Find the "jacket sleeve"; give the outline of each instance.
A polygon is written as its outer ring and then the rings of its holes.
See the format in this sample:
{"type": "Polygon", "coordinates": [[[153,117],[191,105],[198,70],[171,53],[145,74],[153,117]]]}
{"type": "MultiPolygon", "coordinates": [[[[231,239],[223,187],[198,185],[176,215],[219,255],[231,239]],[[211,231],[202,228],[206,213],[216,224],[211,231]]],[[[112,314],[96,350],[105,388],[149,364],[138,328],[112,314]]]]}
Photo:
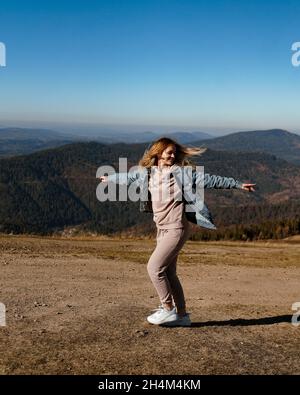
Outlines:
{"type": "Polygon", "coordinates": [[[135,181],[136,181],[139,176],[139,172],[136,170],[130,172],[114,173],[112,174],[107,177],[108,182],[114,182],[115,184],[124,185],[128,185],[128,186],[135,181]]]}
{"type": "Polygon", "coordinates": [[[204,188],[211,189],[213,188],[218,189],[230,189],[234,188],[239,189],[243,189],[242,187],[243,183],[240,181],[230,177],[224,177],[217,175],[211,175],[207,173],[204,174],[204,181],[203,178],[203,174],[195,172],[193,175],[193,184],[195,185],[202,182],[204,187],[204,188]]]}

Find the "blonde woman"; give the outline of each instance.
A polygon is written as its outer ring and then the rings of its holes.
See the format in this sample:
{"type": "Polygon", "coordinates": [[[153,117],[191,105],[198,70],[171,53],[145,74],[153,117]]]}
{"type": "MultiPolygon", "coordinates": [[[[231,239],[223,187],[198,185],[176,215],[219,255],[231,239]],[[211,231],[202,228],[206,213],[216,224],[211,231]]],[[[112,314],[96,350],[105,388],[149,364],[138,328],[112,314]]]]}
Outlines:
{"type": "Polygon", "coordinates": [[[127,173],[119,173],[100,177],[101,182],[111,181],[116,183],[129,185],[137,180],[145,191],[149,194],[148,209],[141,205],[143,211],[152,211],[154,221],[157,227],[156,246],[147,264],[147,271],[156,290],[161,304],[155,312],[147,317],[148,322],[155,325],[176,326],[191,326],[190,314],[186,310],[186,306],[184,292],[176,271],[178,255],[190,234],[190,221],[206,228],[216,229],[207,206],[196,198],[192,204],[193,212],[187,213],[185,209],[186,201],[182,195],[182,186],[177,182],[178,178],[173,176],[188,166],[193,167],[192,178],[193,187],[202,181],[203,188],[237,188],[246,190],[250,192],[254,191],[254,184],[244,184],[236,179],[207,174],[201,178],[195,169],[195,165],[188,158],[195,155],[199,155],[204,152],[206,148],[198,148],[186,147],[167,137],[163,137],[152,143],[139,162],[139,170],[127,173]]]}

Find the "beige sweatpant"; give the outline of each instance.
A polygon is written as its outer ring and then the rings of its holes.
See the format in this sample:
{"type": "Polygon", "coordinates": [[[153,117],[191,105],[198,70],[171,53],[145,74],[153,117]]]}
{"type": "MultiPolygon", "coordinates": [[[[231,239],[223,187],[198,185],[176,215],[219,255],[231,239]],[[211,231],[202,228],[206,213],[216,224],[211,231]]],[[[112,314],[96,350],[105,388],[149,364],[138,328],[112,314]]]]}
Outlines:
{"type": "Polygon", "coordinates": [[[157,245],[150,258],[147,265],[147,271],[160,299],[161,303],[174,303],[177,309],[185,309],[185,299],[182,286],[176,272],[178,254],[186,241],[189,237],[191,230],[189,223],[184,224],[184,228],[172,229],[157,229],[157,245]]]}

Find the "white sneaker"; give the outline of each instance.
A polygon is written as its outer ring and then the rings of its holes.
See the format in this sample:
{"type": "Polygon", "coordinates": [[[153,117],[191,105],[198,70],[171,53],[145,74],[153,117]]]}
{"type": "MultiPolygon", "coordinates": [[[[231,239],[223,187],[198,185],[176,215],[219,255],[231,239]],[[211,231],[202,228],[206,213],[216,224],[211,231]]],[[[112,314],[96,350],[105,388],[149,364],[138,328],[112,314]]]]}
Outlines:
{"type": "Polygon", "coordinates": [[[182,326],[186,327],[191,326],[191,321],[189,315],[189,313],[186,313],[183,317],[179,317],[177,314],[177,320],[172,321],[164,323],[164,326],[182,326]]]}
{"type": "Polygon", "coordinates": [[[163,307],[164,306],[159,306],[159,307],[156,312],[151,315],[147,317],[147,321],[152,324],[158,325],[178,320],[178,316],[176,312],[176,308],[175,306],[172,310],[168,310],[163,307]]]}

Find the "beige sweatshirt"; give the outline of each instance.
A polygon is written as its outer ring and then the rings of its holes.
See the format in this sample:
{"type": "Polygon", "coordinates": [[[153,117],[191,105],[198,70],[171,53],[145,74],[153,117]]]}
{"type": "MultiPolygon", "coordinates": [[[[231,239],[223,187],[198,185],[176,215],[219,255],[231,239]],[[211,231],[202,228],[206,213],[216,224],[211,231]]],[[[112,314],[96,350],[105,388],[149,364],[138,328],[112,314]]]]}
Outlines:
{"type": "Polygon", "coordinates": [[[181,189],[172,175],[172,171],[177,165],[159,168],[153,165],[149,183],[149,190],[151,194],[153,214],[153,220],[156,224],[157,228],[164,229],[183,228],[188,221],[186,218],[184,210],[184,203],[181,194],[181,189]]]}

